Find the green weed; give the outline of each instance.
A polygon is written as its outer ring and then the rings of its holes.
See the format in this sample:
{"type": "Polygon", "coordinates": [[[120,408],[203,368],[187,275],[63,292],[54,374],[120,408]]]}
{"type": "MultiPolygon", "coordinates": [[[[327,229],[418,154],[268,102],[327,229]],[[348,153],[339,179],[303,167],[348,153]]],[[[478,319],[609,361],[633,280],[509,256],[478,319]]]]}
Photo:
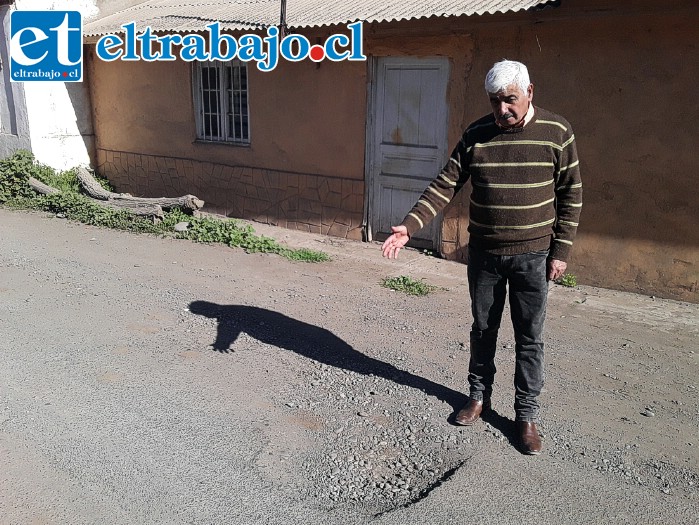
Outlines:
{"type": "Polygon", "coordinates": [[[569,287],[573,287],[577,286],[577,280],[575,275],[566,273],[561,278],[556,281],[559,284],[563,286],[569,287]]]}
{"type": "Polygon", "coordinates": [[[416,280],[406,276],[400,276],[396,277],[388,277],[383,279],[381,285],[395,291],[399,291],[411,295],[423,296],[437,289],[437,287],[432,285],[427,284],[422,280],[416,280]]]}
{"type": "Polygon", "coordinates": [[[15,199],[21,199],[34,197],[35,193],[28,184],[28,180],[31,175],[36,178],[49,172],[54,172],[51,168],[39,164],[34,162],[34,158],[30,151],[20,150],[13,155],[4,159],[0,160],[0,204],[15,199]]]}
{"type": "Polygon", "coordinates": [[[330,256],[325,253],[320,251],[303,248],[302,249],[292,250],[287,250],[281,254],[291,260],[314,263],[327,262],[331,260],[330,256]]]}

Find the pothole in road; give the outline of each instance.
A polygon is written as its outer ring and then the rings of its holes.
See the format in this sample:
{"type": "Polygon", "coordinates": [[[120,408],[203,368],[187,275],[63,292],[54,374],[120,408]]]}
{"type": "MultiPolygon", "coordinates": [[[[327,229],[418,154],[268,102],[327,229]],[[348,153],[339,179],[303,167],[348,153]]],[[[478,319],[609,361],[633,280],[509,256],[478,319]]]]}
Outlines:
{"type": "Polygon", "coordinates": [[[394,510],[412,505],[428,497],[430,493],[450,479],[471,458],[463,456],[466,451],[473,452],[466,445],[470,442],[456,431],[447,438],[432,435],[430,425],[420,429],[416,429],[409,434],[397,436],[390,430],[386,430],[386,434],[373,434],[370,428],[364,428],[334,443],[333,451],[309,459],[303,466],[312,488],[307,495],[331,509],[347,505],[361,507],[369,515],[378,516],[394,510]]]}
{"type": "Polygon", "coordinates": [[[430,484],[422,490],[415,496],[410,498],[409,501],[385,511],[374,514],[374,519],[402,508],[407,508],[427,498],[431,492],[447,482],[464,464],[468,462],[471,458],[468,458],[463,460],[453,467],[445,471],[437,480],[430,484]]]}

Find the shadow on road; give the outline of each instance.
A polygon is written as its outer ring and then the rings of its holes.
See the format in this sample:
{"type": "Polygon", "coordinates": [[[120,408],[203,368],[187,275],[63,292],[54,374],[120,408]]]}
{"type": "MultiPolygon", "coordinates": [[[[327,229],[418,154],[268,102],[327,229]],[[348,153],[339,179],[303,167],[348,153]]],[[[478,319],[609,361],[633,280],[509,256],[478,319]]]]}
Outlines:
{"type": "Polygon", "coordinates": [[[509,442],[511,446],[517,449],[521,446],[517,435],[514,421],[507,418],[507,417],[500,415],[496,410],[492,409],[483,413],[482,417],[483,421],[490,424],[494,428],[500,431],[509,442]]]}
{"type": "Polygon", "coordinates": [[[221,305],[204,301],[193,301],[189,306],[189,310],[194,314],[216,319],[218,323],[217,335],[212,347],[215,351],[226,353],[230,351],[230,347],[242,331],[258,340],[296,353],[327,365],[366,375],[374,375],[421,391],[449,404],[455,412],[461,408],[466,400],[466,395],[427,379],[399,369],[392,365],[377,359],[369,357],[359,352],[329,330],[294,319],[274,311],[253,306],[235,305],[221,305]]]}

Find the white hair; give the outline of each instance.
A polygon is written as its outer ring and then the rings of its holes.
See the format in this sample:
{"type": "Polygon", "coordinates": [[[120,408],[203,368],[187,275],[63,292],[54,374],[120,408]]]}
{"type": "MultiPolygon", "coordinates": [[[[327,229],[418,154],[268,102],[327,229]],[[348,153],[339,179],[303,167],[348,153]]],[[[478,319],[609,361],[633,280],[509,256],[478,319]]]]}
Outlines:
{"type": "Polygon", "coordinates": [[[513,85],[519,87],[523,93],[526,93],[530,84],[530,80],[527,67],[522,63],[505,59],[494,64],[486,76],[485,83],[485,89],[487,93],[497,93],[504,90],[513,85]]]}

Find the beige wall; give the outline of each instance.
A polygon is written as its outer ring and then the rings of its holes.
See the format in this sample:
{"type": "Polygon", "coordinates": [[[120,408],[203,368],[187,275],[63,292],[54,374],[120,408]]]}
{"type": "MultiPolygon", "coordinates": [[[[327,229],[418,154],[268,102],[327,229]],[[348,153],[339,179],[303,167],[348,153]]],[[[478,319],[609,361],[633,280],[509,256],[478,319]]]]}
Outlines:
{"type": "MultiPolygon", "coordinates": [[[[357,239],[362,238],[366,104],[366,64],[362,62],[280,63],[275,71],[262,73],[251,63],[248,68],[251,144],[243,146],[197,142],[194,118],[191,65],[182,61],[167,63],[121,62],[106,63],[95,58],[93,46],[88,61],[95,112],[98,167],[120,190],[148,196],[193,193],[205,200],[208,211],[299,229],[357,239]],[[184,172],[175,166],[186,166],[184,172]]],[[[308,35],[312,41],[318,36],[324,38],[327,32],[308,35]]]]}
{"type": "Polygon", "coordinates": [[[273,72],[259,72],[252,62],[248,68],[251,129],[251,144],[247,146],[196,143],[191,80],[191,64],[182,61],[149,63],[116,61],[108,63],[95,59],[91,52],[90,69],[95,102],[98,133],[97,148],[185,158],[232,165],[238,165],[360,180],[364,177],[364,142],[366,111],[366,64],[362,62],[323,62],[317,65],[309,61],[294,64],[283,60],[273,72]]]}
{"type": "MultiPolygon", "coordinates": [[[[584,182],[584,205],[579,232],[569,267],[580,282],[699,302],[699,208],[697,198],[699,164],[695,151],[699,130],[699,100],[691,94],[699,77],[696,43],[699,39],[699,8],[688,0],[669,0],[663,4],[642,0],[619,3],[600,0],[566,0],[560,8],[531,13],[367,25],[364,48],[368,55],[446,56],[450,58],[449,113],[449,148],[455,144],[466,125],[490,110],[483,89],[483,77],[493,62],[504,57],[527,62],[535,85],[535,103],[567,117],[576,132],[584,182]]],[[[106,63],[90,60],[99,164],[124,187],[147,192],[186,190],[187,183],[201,191],[216,211],[292,227],[360,239],[361,233],[368,67],[362,63],[282,64],[274,73],[260,73],[250,67],[251,147],[195,143],[189,64],[106,63]],[[176,166],[164,167],[169,157],[193,163],[188,176],[178,179],[176,166]],[[134,163],[150,166],[134,177],[134,163]]],[[[445,212],[442,250],[449,258],[459,258],[468,240],[467,188],[445,212]]],[[[308,35],[324,37],[332,30],[308,35]]]]}

